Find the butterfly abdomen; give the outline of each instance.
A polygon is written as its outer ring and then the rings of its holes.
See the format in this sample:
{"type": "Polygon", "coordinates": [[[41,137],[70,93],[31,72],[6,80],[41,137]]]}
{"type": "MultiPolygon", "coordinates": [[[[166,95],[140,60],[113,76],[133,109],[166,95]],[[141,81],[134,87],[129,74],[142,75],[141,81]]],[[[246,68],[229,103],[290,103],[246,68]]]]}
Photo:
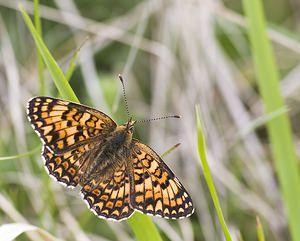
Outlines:
{"type": "Polygon", "coordinates": [[[130,154],[130,150],[126,146],[125,144],[128,140],[128,136],[123,132],[113,132],[107,139],[105,143],[101,147],[95,154],[92,162],[89,166],[85,173],[85,180],[82,182],[88,182],[92,179],[96,177],[106,176],[110,174],[127,160],[130,154]]]}

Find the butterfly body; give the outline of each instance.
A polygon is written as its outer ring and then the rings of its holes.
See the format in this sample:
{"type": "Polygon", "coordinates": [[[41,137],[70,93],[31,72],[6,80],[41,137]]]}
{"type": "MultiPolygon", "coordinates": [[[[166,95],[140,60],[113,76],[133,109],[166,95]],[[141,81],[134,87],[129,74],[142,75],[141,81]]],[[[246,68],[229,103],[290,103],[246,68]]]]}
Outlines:
{"type": "Polygon", "coordinates": [[[108,138],[110,142],[110,145],[114,146],[111,148],[118,148],[121,146],[126,146],[128,149],[130,145],[131,145],[133,133],[133,126],[135,123],[134,121],[130,121],[125,124],[120,126],[117,126],[116,130],[113,132],[112,133],[108,138]]]}
{"type": "Polygon", "coordinates": [[[121,126],[117,126],[115,130],[107,136],[105,141],[102,145],[98,145],[92,152],[96,152],[93,155],[92,162],[87,167],[83,175],[81,180],[81,184],[85,185],[88,181],[96,177],[109,175],[115,171],[120,165],[127,165],[126,162],[130,156],[130,147],[132,139],[133,131],[133,123],[129,122],[121,126]]]}
{"type": "Polygon", "coordinates": [[[175,219],[190,216],[194,211],[191,198],[179,180],[158,155],[148,146],[133,138],[133,128],[135,121],[130,120],[122,125],[118,125],[108,116],[102,112],[86,106],[63,100],[41,96],[32,98],[28,103],[28,117],[33,127],[44,143],[42,154],[45,161],[46,171],[59,182],[69,187],[81,186],[81,194],[91,210],[99,217],[118,221],[128,218],[135,210],[147,214],[175,219]]]}

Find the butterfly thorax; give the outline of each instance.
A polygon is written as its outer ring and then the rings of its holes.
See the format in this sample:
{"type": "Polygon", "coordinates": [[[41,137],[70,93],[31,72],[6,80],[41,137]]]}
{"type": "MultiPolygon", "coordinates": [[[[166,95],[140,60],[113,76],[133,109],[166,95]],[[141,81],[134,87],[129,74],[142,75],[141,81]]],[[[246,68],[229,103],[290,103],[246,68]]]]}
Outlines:
{"type": "Polygon", "coordinates": [[[94,157],[89,165],[81,182],[85,183],[90,181],[90,180],[100,176],[104,178],[111,173],[125,162],[128,160],[130,153],[130,147],[132,140],[133,133],[133,129],[128,127],[129,125],[127,122],[126,124],[115,127],[117,128],[107,136],[105,142],[93,153],[94,157]]]}
{"type": "Polygon", "coordinates": [[[132,136],[133,134],[132,129],[129,129],[126,124],[118,126],[117,127],[117,128],[111,133],[107,139],[107,144],[108,144],[115,149],[115,148],[124,147],[124,146],[128,148],[129,148],[132,140],[132,136]]]}

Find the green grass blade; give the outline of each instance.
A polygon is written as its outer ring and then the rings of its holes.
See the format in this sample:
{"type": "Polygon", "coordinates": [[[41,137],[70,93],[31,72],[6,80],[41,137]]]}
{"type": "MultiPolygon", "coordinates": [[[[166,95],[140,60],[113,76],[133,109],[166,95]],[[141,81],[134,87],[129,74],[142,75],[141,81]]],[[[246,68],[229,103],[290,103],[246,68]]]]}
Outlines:
{"type": "Polygon", "coordinates": [[[76,51],[73,55],[71,59],[67,69],[65,73],[66,79],[69,82],[75,69],[76,63],[78,56],[78,51],[76,51]]]}
{"type": "Polygon", "coordinates": [[[243,138],[252,132],[256,129],[266,124],[273,119],[274,119],[283,114],[288,112],[290,110],[284,106],[284,107],[277,110],[263,115],[255,119],[250,123],[249,122],[249,126],[239,132],[240,137],[243,138]]]}
{"type": "MultiPolygon", "coordinates": [[[[79,103],[79,101],[68,82],[65,76],[41,38],[37,32],[30,18],[21,5],[20,10],[23,16],[24,20],[30,31],[33,37],[39,52],[40,52],[47,67],[53,79],[56,86],[60,93],[63,98],[79,103]]],[[[162,240],[157,229],[152,221],[148,216],[136,213],[128,220],[128,223],[132,229],[136,236],[137,240],[142,241],[146,241],[151,240],[156,241],[160,241],[162,240]]]]}
{"type": "Polygon", "coordinates": [[[37,151],[41,151],[42,147],[43,146],[39,145],[37,147],[25,153],[20,154],[11,156],[8,156],[0,157],[0,161],[6,160],[10,160],[19,158],[29,156],[36,153],[37,151]]]}
{"type": "Polygon", "coordinates": [[[134,233],[137,240],[142,241],[162,241],[162,238],[161,238],[159,233],[151,219],[151,218],[143,214],[135,212],[132,216],[128,221],[128,223],[132,229],[134,233]]]}
{"type": "Polygon", "coordinates": [[[27,26],[31,33],[39,52],[43,58],[44,61],[59,92],[63,98],[76,102],[80,102],[79,101],[68,82],[62,71],[53,57],[35,28],[30,18],[21,5],[19,6],[20,10],[23,16],[25,22],[27,26]]]}
{"type": "Polygon", "coordinates": [[[72,75],[75,69],[76,63],[78,56],[79,50],[76,50],[76,51],[73,55],[71,59],[67,69],[65,73],[66,79],[68,81],[70,81],[72,75]]]}
{"type": "Polygon", "coordinates": [[[207,160],[206,153],[205,139],[201,122],[199,106],[196,106],[196,113],[197,129],[198,147],[198,151],[204,176],[209,190],[215,207],[217,212],[218,217],[224,234],[226,241],[230,241],[232,240],[227,226],[224,218],[217,194],[216,190],[210,170],[207,160]]]}
{"type": "MultiPolygon", "coordinates": [[[[295,241],[300,239],[300,231],[299,227],[300,221],[300,181],[298,168],[290,124],[287,112],[271,120],[267,123],[267,127],[269,135],[273,157],[275,162],[275,166],[281,188],[284,205],[286,210],[291,238],[295,241]]],[[[262,4],[261,0],[243,0],[244,9],[249,25],[249,34],[257,77],[258,85],[265,108],[266,112],[269,113],[284,107],[284,100],[280,93],[279,76],[269,39],[267,37],[266,26],[262,4]]]]}
{"type": "MultiPolygon", "coordinates": [[[[43,71],[44,71],[44,64],[42,58],[42,57],[39,51],[37,51],[37,60],[38,66],[39,84],[39,91],[40,95],[44,95],[45,93],[45,83],[43,71]]],[[[39,36],[42,36],[42,31],[41,22],[39,14],[39,0],[34,0],[34,21],[36,30],[39,36]]]]}
{"type": "Polygon", "coordinates": [[[163,157],[164,157],[169,154],[181,145],[181,143],[178,143],[176,144],[169,149],[160,156],[163,157]]]}
{"type": "Polygon", "coordinates": [[[260,241],[265,241],[263,229],[262,225],[258,216],[257,215],[256,221],[257,219],[257,228],[256,226],[258,239],[260,241]]]}
{"type": "Polygon", "coordinates": [[[74,71],[76,66],[76,62],[78,58],[78,55],[81,49],[86,42],[89,38],[90,37],[87,37],[73,54],[69,64],[67,70],[65,74],[67,81],[69,81],[74,71]]]}

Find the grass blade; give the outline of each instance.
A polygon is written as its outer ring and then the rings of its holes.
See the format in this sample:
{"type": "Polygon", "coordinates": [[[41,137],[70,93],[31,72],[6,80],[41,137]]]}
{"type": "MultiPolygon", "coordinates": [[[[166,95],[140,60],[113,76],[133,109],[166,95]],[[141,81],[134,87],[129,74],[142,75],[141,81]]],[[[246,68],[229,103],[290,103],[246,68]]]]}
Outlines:
{"type": "Polygon", "coordinates": [[[0,157],[0,161],[8,160],[17,159],[22,157],[31,156],[31,155],[36,153],[36,152],[41,150],[42,148],[41,144],[40,146],[39,144],[38,146],[31,150],[25,153],[23,153],[16,155],[8,156],[4,156],[0,157]]]}
{"type": "MultiPolygon", "coordinates": [[[[63,98],[79,103],[79,101],[68,82],[65,76],[41,38],[35,28],[30,18],[21,5],[19,6],[20,10],[23,16],[25,22],[31,33],[33,37],[39,52],[40,52],[47,67],[50,73],[59,92],[63,98]]],[[[152,221],[148,216],[136,213],[128,220],[128,223],[132,229],[136,236],[137,240],[142,241],[147,241],[151,240],[156,241],[160,241],[162,240],[157,229],[152,221]]]]}
{"type": "Polygon", "coordinates": [[[284,113],[286,113],[290,110],[288,108],[284,107],[277,110],[263,115],[255,119],[245,128],[241,130],[239,134],[241,138],[243,138],[253,131],[259,127],[263,126],[271,120],[276,118],[284,113]]]}
{"type": "Polygon", "coordinates": [[[65,74],[67,81],[70,81],[70,79],[74,71],[76,66],[76,62],[78,58],[78,55],[81,49],[86,42],[88,39],[89,41],[89,37],[86,37],[86,38],[78,48],[73,54],[72,56],[69,64],[65,74]]]}
{"type": "Polygon", "coordinates": [[[262,225],[258,216],[257,215],[256,221],[257,219],[257,225],[256,229],[257,229],[258,240],[261,241],[265,241],[263,229],[262,225]]]}
{"type": "Polygon", "coordinates": [[[68,82],[62,71],[46,46],[34,26],[30,18],[22,6],[21,4],[19,7],[21,12],[23,16],[23,18],[27,26],[31,33],[39,52],[43,58],[44,61],[59,92],[63,98],[73,101],[78,103],[79,101],[68,82]]]}
{"type": "MultiPolygon", "coordinates": [[[[267,123],[267,127],[271,144],[271,147],[277,173],[282,192],[282,196],[288,219],[290,234],[293,241],[300,240],[300,231],[299,227],[300,221],[300,181],[298,168],[290,124],[287,113],[284,113],[279,116],[271,120],[267,123]]],[[[261,0],[243,0],[244,9],[249,23],[249,34],[257,77],[258,85],[265,108],[266,112],[270,113],[284,107],[284,101],[280,93],[279,76],[269,39],[267,38],[266,25],[261,0]]]]}
{"type": "Polygon", "coordinates": [[[128,223],[131,227],[134,233],[137,240],[142,241],[162,241],[162,238],[161,238],[159,233],[151,219],[151,218],[143,214],[135,212],[132,216],[128,221],[128,223]]]}
{"type": "Polygon", "coordinates": [[[160,156],[163,157],[164,157],[169,154],[181,145],[181,143],[178,143],[176,144],[169,149],[160,156]]]}
{"type": "Polygon", "coordinates": [[[206,154],[205,139],[201,122],[199,106],[196,106],[196,113],[197,129],[198,147],[198,151],[204,176],[209,190],[215,207],[217,212],[218,217],[224,234],[226,241],[230,241],[232,240],[227,226],[224,218],[217,194],[216,190],[207,160],[206,154]]]}

